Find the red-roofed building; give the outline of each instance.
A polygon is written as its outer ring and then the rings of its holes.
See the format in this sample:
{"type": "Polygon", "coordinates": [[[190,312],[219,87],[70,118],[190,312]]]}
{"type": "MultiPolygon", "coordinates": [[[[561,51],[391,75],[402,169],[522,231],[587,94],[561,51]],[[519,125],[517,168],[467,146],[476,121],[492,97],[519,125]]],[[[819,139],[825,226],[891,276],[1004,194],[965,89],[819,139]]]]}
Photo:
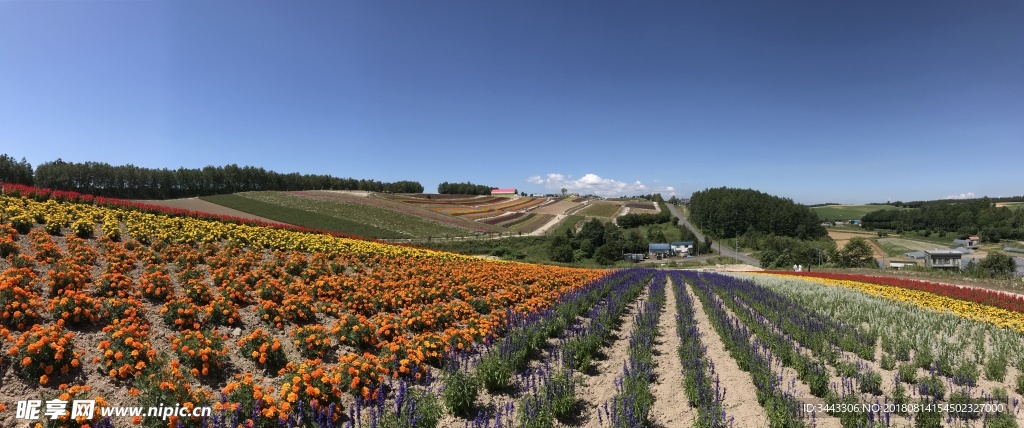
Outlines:
{"type": "Polygon", "coordinates": [[[517,194],[517,189],[513,188],[492,188],[491,193],[492,196],[515,195],[517,194]]]}

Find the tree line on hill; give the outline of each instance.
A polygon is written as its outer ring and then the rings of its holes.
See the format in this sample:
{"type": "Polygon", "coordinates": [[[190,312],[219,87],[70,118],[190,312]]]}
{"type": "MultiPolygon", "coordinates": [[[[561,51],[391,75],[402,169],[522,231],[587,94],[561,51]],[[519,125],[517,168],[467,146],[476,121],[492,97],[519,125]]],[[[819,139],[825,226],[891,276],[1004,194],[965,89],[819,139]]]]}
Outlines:
{"type": "Polygon", "coordinates": [[[906,231],[918,231],[926,237],[934,233],[941,237],[952,234],[960,238],[965,238],[971,235],[978,235],[984,242],[998,242],[1002,239],[1024,239],[1024,209],[1016,209],[1008,207],[996,207],[992,199],[981,198],[962,201],[934,201],[918,205],[917,209],[903,210],[881,210],[869,212],[862,217],[862,226],[869,229],[878,229],[893,230],[900,234],[906,231]]]}
{"type": "Polygon", "coordinates": [[[473,184],[468,181],[464,183],[455,183],[443,182],[439,184],[437,190],[438,194],[452,194],[475,195],[490,195],[493,188],[490,186],[473,184]]]}
{"type": "Polygon", "coordinates": [[[291,173],[280,173],[250,166],[239,167],[236,163],[224,166],[207,166],[200,169],[180,168],[176,170],[139,167],[131,164],[116,166],[100,162],[67,162],[60,159],[40,164],[34,171],[26,161],[16,162],[6,154],[0,158],[0,181],[31,185],[58,190],[74,191],[93,195],[129,199],[163,199],[213,195],[249,191],[342,190],[355,190],[398,193],[422,193],[423,187],[420,183],[413,181],[382,182],[374,180],[343,178],[326,175],[291,173]]]}
{"type": "Polygon", "coordinates": [[[965,199],[945,199],[922,201],[913,201],[907,202],[899,201],[884,203],[871,203],[867,205],[890,205],[905,208],[918,208],[930,205],[944,205],[952,203],[979,201],[986,198],[991,203],[1004,202],[1024,202],[1024,196],[1010,196],[1008,197],[988,197],[965,199]]]}
{"type": "Polygon", "coordinates": [[[705,232],[720,238],[732,238],[749,233],[790,237],[801,239],[817,239],[827,235],[825,228],[821,226],[818,216],[807,206],[797,204],[790,199],[778,197],[750,189],[738,189],[722,187],[695,192],[690,199],[690,220],[705,232]]]}
{"type": "Polygon", "coordinates": [[[870,245],[865,242],[855,242],[838,251],[835,242],[827,237],[827,230],[821,226],[819,217],[808,207],[783,198],[750,189],[738,189],[722,187],[702,190],[694,193],[690,199],[689,220],[708,234],[729,243],[735,242],[742,247],[755,250],[764,268],[788,268],[794,265],[818,265],[828,263],[842,267],[870,266],[874,264],[870,245]]]}

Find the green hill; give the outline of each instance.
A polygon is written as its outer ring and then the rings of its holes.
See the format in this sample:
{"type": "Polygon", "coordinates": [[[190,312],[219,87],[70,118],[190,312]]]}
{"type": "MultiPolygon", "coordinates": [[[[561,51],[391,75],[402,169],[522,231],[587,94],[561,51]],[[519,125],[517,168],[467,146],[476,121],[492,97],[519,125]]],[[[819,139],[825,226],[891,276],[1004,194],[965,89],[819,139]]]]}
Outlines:
{"type": "Polygon", "coordinates": [[[226,195],[204,196],[203,200],[269,219],[289,224],[373,238],[392,239],[474,235],[478,232],[502,231],[506,229],[432,212],[418,207],[389,200],[375,195],[357,196],[341,192],[321,191],[289,192],[264,191],[260,192],[245,192],[226,195]]]}

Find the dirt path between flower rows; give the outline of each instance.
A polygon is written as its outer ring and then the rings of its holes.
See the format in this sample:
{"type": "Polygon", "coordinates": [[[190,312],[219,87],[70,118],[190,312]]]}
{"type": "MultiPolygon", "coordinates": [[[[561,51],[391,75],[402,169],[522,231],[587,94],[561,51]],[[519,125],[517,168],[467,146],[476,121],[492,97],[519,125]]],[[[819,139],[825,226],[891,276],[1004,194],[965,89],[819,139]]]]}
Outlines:
{"type": "MultiPolygon", "coordinates": [[[[649,287],[645,287],[640,296],[627,306],[622,316],[622,322],[617,330],[612,334],[613,342],[606,350],[604,359],[595,361],[593,374],[585,374],[585,380],[578,386],[577,398],[585,403],[583,415],[579,418],[587,428],[602,428],[598,416],[598,411],[602,412],[606,403],[610,404],[616,393],[615,382],[618,377],[622,375],[623,363],[629,359],[629,337],[634,325],[634,316],[638,310],[648,298],[649,287]]],[[[602,416],[607,424],[606,417],[602,416]]]]}
{"type": "Polygon", "coordinates": [[[690,405],[685,393],[683,393],[683,369],[678,352],[681,341],[676,331],[676,323],[677,311],[673,288],[681,285],[673,284],[670,276],[666,288],[666,299],[658,326],[659,335],[655,342],[654,357],[654,366],[655,379],[651,386],[651,391],[655,398],[649,417],[654,427],[677,427],[691,425],[695,418],[696,412],[690,405]]]}
{"type": "Polygon", "coordinates": [[[694,304],[694,315],[701,338],[701,342],[707,347],[707,356],[714,367],[724,393],[723,408],[727,416],[735,419],[735,426],[742,427],[768,427],[767,415],[762,407],[757,401],[756,391],[750,373],[741,370],[736,362],[728,352],[719,336],[713,327],[701,301],[689,286],[685,286],[687,292],[694,304]]]}
{"type": "MultiPolygon", "coordinates": [[[[773,364],[773,372],[780,380],[779,385],[787,389],[801,405],[809,403],[816,405],[824,403],[822,399],[813,396],[810,392],[810,387],[805,383],[799,379],[799,376],[795,369],[777,364],[773,364]]],[[[826,428],[840,428],[841,424],[837,417],[823,413],[816,413],[810,416],[814,417],[813,423],[815,427],[826,428]]],[[[728,318],[732,320],[742,323],[741,319],[733,312],[731,308],[725,305],[721,296],[715,294],[710,297],[715,300],[723,303],[723,308],[728,318]]],[[[752,332],[751,337],[751,341],[759,340],[758,336],[752,332]]],[[[804,350],[797,344],[793,343],[794,348],[800,351],[804,350]]],[[[745,373],[748,377],[750,373],[745,373]]]]}

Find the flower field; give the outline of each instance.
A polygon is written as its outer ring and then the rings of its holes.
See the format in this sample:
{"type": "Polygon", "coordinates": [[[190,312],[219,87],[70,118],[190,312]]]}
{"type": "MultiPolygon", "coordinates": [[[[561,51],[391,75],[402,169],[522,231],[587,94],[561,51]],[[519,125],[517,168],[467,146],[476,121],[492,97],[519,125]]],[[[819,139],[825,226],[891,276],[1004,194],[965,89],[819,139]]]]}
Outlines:
{"type": "Polygon", "coordinates": [[[1024,332],[1024,296],[1005,292],[911,279],[901,278],[831,273],[784,272],[774,274],[782,276],[794,275],[811,279],[824,284],[849,288],[894,301],[905,302],[936,311],[947,311],[960,316],[1024,332]]]}
{"type": "Polygon", "coordinates": [[[1019,426],[1024,388],[1024,333],[1017,297],[932,283],[835,274],[737,273],[628,269],[611,272],[500,262],[306,231],[139,209],[125,202],[20,189],[0,197],[0,426],[32,426],[15,416],[19,401],[94,399],[100,409],[123,405],[212,409],[212,416],[118,417],[38,418],[39,426],[386,427],[697,427],[1019,426]]]}
{"type": "MultiPolygon", "coordinates": [[[[60,195],[40,192],[31,198],[7,194],[0,198],[0,252],[0,333],[3,357],[0,405],[8,408],[21,399],[57,396],[67,387],[119,400],[119,404],[155,405],[177,401],[187,407],[209,405],[225,410],[260,404],[257,424],[326,415],[332,423],[340,421],[344,404],[356,398],[369,401],[384,392],[384,384],[398,378],[412,382],[434,375],[447,355],[499,337],[508,327],[509,317],[526,316],[548,308],[562,296],[605,275],[599,271],[507,263],[301,231],[160,214],[124,208],[115,203],[72,203],[59,200],[60,195]]],[[[178,420],[188,426],[199,421],[178,420]]]]}

